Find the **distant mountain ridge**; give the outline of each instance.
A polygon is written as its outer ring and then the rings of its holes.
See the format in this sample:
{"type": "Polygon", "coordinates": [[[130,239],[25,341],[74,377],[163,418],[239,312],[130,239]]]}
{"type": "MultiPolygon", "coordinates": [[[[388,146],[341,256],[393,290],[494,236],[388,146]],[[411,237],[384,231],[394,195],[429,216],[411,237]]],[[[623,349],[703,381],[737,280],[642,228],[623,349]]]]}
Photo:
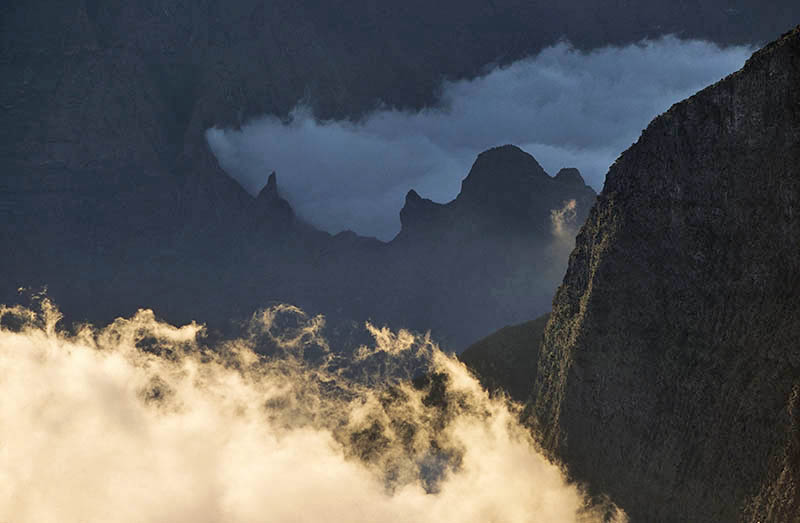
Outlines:
{"type": "MultiPolygon", "coordinates": [[[[332,239],[304,224],[278,200],[259,205],[219,167],[205,140],[205,131],[214,126],[236,128],[248,119],[267,114],[285,116],[302,100],[321,118],[356,118],[379,106],[417,109],[436,104],[442,80],[479,76],[491,65],[511,63],[567,36],[578,48],[627,43],[666,34],[708,38],[723,43],[747,43],[766,38],[799,8],[794,1],[782,0],[765,10],[762,3],[746,1],[731,10],[727,1],[629,5],[581,1],[574,5],[497,1],[376,3],[278,0],[184,1],[10,0],[0,6],[0,97],[0,242],[10,250],[1,260],[4,300],[14,299],[17,285],[48,285],[66,311],[94,311],[103,317],[151,303],[177,322],[201,315],[216,318],[244,315],[265,299],[322,303],[313,310],[356,311],[363,316],[392,273],[379,267],[366,274],[346,254],[358,247],[362,261],[385,262],[377,244],[345,234],[332,239]],[[272,291],[256,300],[241,292],[243,280],[272,291]],[[344,282],[360,282],[376,290],[349,297],[344,282]],[[338,284],[320,283],[324,272],[338,284]]],[[[492,291],[479,318],[461,318],[477,333],[537,313],[538,298],[525,298],[517,285],[534,283],[530,296],[549,294],[551,283],[541,285],[521,268],[500,268],[509,278],[486,285],[477,274],[467,284],[476,291],[465,298],[475,312],[482,292],[492,291]]],[[[427,318],[444,308],[451,326],[458,314],[422,293],[415,308],[427,318]]],[[[428,276],[399,262],[393,267],[406,277],[388,288],[399,294],[410,281],[423,282],[428,276]]],[[[387,296],[376,315],[390,317],[395,306],[387,296]]],[[[470,256],[479,251],[471,239],[470,256]]]]}
{"type": "Polygon", "coordinates": [[[146,305],[172,321],[202,320],[220,328],[276,301],[297,304],[309,312],[326,314],[335,324],[368,321],[433,333],[436,340],[455,350],[501,326],[546,310],[567,257],[552,229],[552,213],[572,201],[577,210],[570,225],[573,236],[596,196],[576,171],[570,184],[549,176],[531,155],[510,144],[481,153],[464,181],[460,195],[444,205],[423,199],[411,189],[400,216],[404,227],[394,240],[387,243],[346,232],[331,236],[304,222],[280,194],[278,176],[273,172],[256,198],[230,193],[223,209],[196,209],[204,226],[195,221],[176,224],[169,206],[155,210],[149,222],[145,216],[138,235],[118,213],[137,212],[152,202],[127,201],[121,209],[110,208],[106,215],[90,207],[91,219],[83,222],[82,201],[61,203],[59,218],[46,208],[39,214],[33,209],[45,203],[34,198],[29,213],[17,227],[6,227],[7,243],[17,247],[3,262],[7,276],[0,301],[17,301],[16,290],[21,285],[35,290],[47,284],[51,296],[71,318],[104,322],[146,305]]]}

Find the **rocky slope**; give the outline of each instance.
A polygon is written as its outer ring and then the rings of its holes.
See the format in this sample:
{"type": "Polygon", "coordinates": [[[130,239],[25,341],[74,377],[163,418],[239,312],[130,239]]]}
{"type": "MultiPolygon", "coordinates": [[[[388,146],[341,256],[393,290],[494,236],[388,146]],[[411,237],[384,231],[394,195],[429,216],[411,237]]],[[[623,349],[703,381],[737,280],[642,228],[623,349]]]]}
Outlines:
{"type": "Polygon", "coordinates": [[[533,391],[532,418],[546,448],[568,464],[573,476],[611,495],[635,521],[800,521],[798,394],[800,390],[800,38],[800,26],[753,55],[742,70],[675,106],[652,122],[639,139],[610,169],[604,189],[579,235],[544,334],[533,391]]]}
{"type": "Polygon", "coordinates": [[[478,377],[483,385],[493,392],[503,391],[513,400],[523,403],[530,400],[531,385],[535,380],[538,367],[539,349],[546,324],[549,318],[549,313],[536,319],[521,324],[507,326],[469,346],[459,355],[459,359],[478,377]]]}

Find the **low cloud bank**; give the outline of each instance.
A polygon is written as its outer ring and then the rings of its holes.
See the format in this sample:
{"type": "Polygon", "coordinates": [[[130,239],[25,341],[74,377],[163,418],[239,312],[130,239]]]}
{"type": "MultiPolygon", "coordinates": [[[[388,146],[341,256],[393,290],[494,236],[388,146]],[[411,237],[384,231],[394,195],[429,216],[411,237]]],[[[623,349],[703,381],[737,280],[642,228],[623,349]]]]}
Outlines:
{"type": "Polygon", "coordinates": [[[320,333],[324,322],[285,305],[254,314],[247,336],[210,348],[204,345],[203,327],[195,324],[177,327],[157,321],[149,310],[99,329],[87,325],[71,335],[57,330],[58,313],[45,299],[42,312],[0,306],[0,521],[213,522],[223,521],[436,522],[596,521],[599,516],[587,508],[579,490],[565,483],[559,471],[536,452],[528,432],[518,424],[513,407],[489,397],[460,363],[440,352],[428,338],[368,326],[376,343],[358,350],[347,363],[333,353],[320,333]],[[412,384],[402,375],[423,367],[429,379],[412,384]]]}
{"type": "Polygon", "coordinates": [[[388,240],[399,230],[399,214],[406,192],[413,187],[423,196],[443,203],[455,197],[475,155],[493,146],[513,143],[532,153],[551,175],[564,166],[580,168],[588,184],[600,190],[606,171],[620,153],[632,144],[649,121],[673,104],[741,67],[753,49],[746,47],[721,48],[712,43],[667,37],[624,47],[607,47],[582,54],[565,42],[545,49],[539,55],[491,71],[477,79],[443,83],[440,107],[414,112],[380,109],[357,122],[316,120],[307,107],[296,107],[287,123],[273,117],[256,118],[237,130],[212,128],[207,131],[208,142],[224,169],[254,195],[262,187],[272,169],[278,172],[280,186],[299,214],[326,231],[335,232],[347,229],[388,240]]]}

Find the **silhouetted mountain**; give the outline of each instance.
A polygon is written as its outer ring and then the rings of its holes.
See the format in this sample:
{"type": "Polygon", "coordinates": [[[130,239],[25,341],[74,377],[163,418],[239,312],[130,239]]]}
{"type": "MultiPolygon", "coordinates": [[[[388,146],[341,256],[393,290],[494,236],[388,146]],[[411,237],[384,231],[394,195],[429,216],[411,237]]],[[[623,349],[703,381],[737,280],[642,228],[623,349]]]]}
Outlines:
{"type": "MultiPolygon", "coordinates": [[[[553,286],[563,276],[563,266],[578,228],[595,199],[595,192],[586,185],[566,185],[547,175],[533,157],[516,147],[509,145],[488,150],[479,156],[462,184],[462,189],[457,198],[446,204],[437,204],[410,192],[401,215],[402,230],[390,244],[390,261],[393,277],[398,284],[390,292],[397,299],[410,300],[408,308],[414,315],[403,314],[409,325],[419,325],[425,317],[435,332],[446,333],[445,340],[460,348],[501,326],[516,323],[547,310],[553,286]],[[568,231],[564,239],[554,231],[553,214],[568,205],[573,200],[577,210],[566,226],[568,231]],[[406,297],[417,285],[422,294],[406,297]],[[444,325],[459,326],[452,330],[444,325]]],[[[391,319],[398,311],[377,306],[376,312],[387,310],[386,318],[391,319]]]]}
{"type": "MultiPolygon", "coordinates": [[[[562,275],[567,252],[561,246],[564,239],[554,233],[552,213],[575,201],[575,212],[567,226],[569,243],[594,201],[595,192],[587,186],[571,186],[560,183],[546,174],[532,156],[513,146],[504,146],[487,151],[479,156],[463,183],[461,193],[451,203],[439,204],[422,198],[412,189],[401,212],[402,230],[389,244],[345,232],[332,237],[315,231],[302,234],[294,241],[302,244],[297,260],[314,260],[306,269],[287,268],[285,274],[294,276],[286,285],[286,299],[309,310],[324,312],[330,316],[359,320],[369,318],[376,322],[420,330],[432,330],[436,338],[449,347],[459,349],[499,327],[547,310],[555,287],[562,275]],[[307,292],[297,292],[301,281],[308,284],[307,292]]],[[[264,282],[255,288],[264,289],[262,296],[271,295],[271,284],[264,282]]]]}
{"type": "Polygon", "coordinates": [[[555,178],[556,180],[566,184],[577,185],[581,186],[586,184],[582,177],[578,169],[572,168],[563,168],[556,174],[555,178]]]}
{"type": "Polygon", "coordinates": [[[467,360],[491,384],[503,383],[511,390],[519,390],[519,375],[507,369],[504,377],[497,370],[532,364],[518,362],[519,354],[527,354],[539,364],[528,380],[532,401],[528,410],[544,447],[568,465],[571,474],[597,491],[608,493],[636,521],[800,521],[800,241],[800,27],[754,54],[743,69],[675,106],[652,122],[638,141],[611,166],[604,188],[579,235],[562,285],[558,290],[539,351],[532,349],[536,334],[516,347],[505,346],[503,331],[487,339],[467,360]],[[491,347],[500,361],[492,362],[491,347]]]}
{"type": "MultiPolygon", "coordinates": [[[[193,221],[179,224],[161,214],[173,212],[171,207],[153,209],[155,223],[143,222],[143,230],[135,237],[123,226],[115,230],[114,224],[127,223],[125,212],[138,213],[136,197],[114,199],[124,208],[101,207],[103,182],[91,182],[74,205],[61,193],[50,197],[66,219],[58,219],[38,197],[32,200],[30,212],[21,225],[10,229],[9,245],[23,246],[7,258],[2,301],[15,301],[17,286],[37,289],[44,285],[69,318],[105,321],[147,305],[173,321],[200,319],[224,330],[231,320],[244,318],[255,310],[275,302],[295,303],[310,312],[326,314],[336,326],[365,320],[423,331],[430,330],[447,347],[458,349],[497,328],[547,310],[568,254],[560,244],[565,240],[554,231],[553,213],[574,201],[575,211],[569,218],[569,242],[594,201],[595,191],[581,183],[566,184],[548,175],[530,155],[511,145],[481,153],[463,184],[462,192],[449,204],[436,204],[411,191],[401,214],[404,228],[394,241],[386,243],[347,232],[331,236],[303,222],[281,196],[275,172],[255,199],[235,192],[223,199],[227,215],[217,208],[196,208],[193,221]]],[[[211,194],[190,197],[210,199],[211,194]]]]}

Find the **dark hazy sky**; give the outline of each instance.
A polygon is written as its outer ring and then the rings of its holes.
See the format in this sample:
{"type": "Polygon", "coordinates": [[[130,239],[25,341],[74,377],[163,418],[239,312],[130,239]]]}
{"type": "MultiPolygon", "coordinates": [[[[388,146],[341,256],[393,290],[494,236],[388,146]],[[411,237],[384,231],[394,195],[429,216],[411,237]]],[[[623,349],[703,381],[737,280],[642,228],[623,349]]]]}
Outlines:
{"type": "Polygon", "coordinates": [[[330,233],[347,229],[389,240],[399,231],[399,214],[406,192],[413,187],[423,196],[443,203],[455,197],[476,155],[489,147],[513,142],[532,154],[552,176],[561,166],[579,167],[588,183],[600,191],[608,166],[637,139],[650,120],[673,104],[741,67],[753,50],[746,47],[720,48],[712,43],[666,38],[620,48],[602,48],[586,53],[576,52],[566,42],[545,49],[538,55],[495,70],[479,78],[443,84],[441,106],[415,113],[386,109],[375,111],[356,123],[344,121],[317,121],[306,107],[296,108],[288,125],[269,115],[249,121],[240,131],[211,128],[206,137],[224,169],[254,195],[260,189],[270,171],[277,170],[279,187],[301,216],[330,233]]]}

